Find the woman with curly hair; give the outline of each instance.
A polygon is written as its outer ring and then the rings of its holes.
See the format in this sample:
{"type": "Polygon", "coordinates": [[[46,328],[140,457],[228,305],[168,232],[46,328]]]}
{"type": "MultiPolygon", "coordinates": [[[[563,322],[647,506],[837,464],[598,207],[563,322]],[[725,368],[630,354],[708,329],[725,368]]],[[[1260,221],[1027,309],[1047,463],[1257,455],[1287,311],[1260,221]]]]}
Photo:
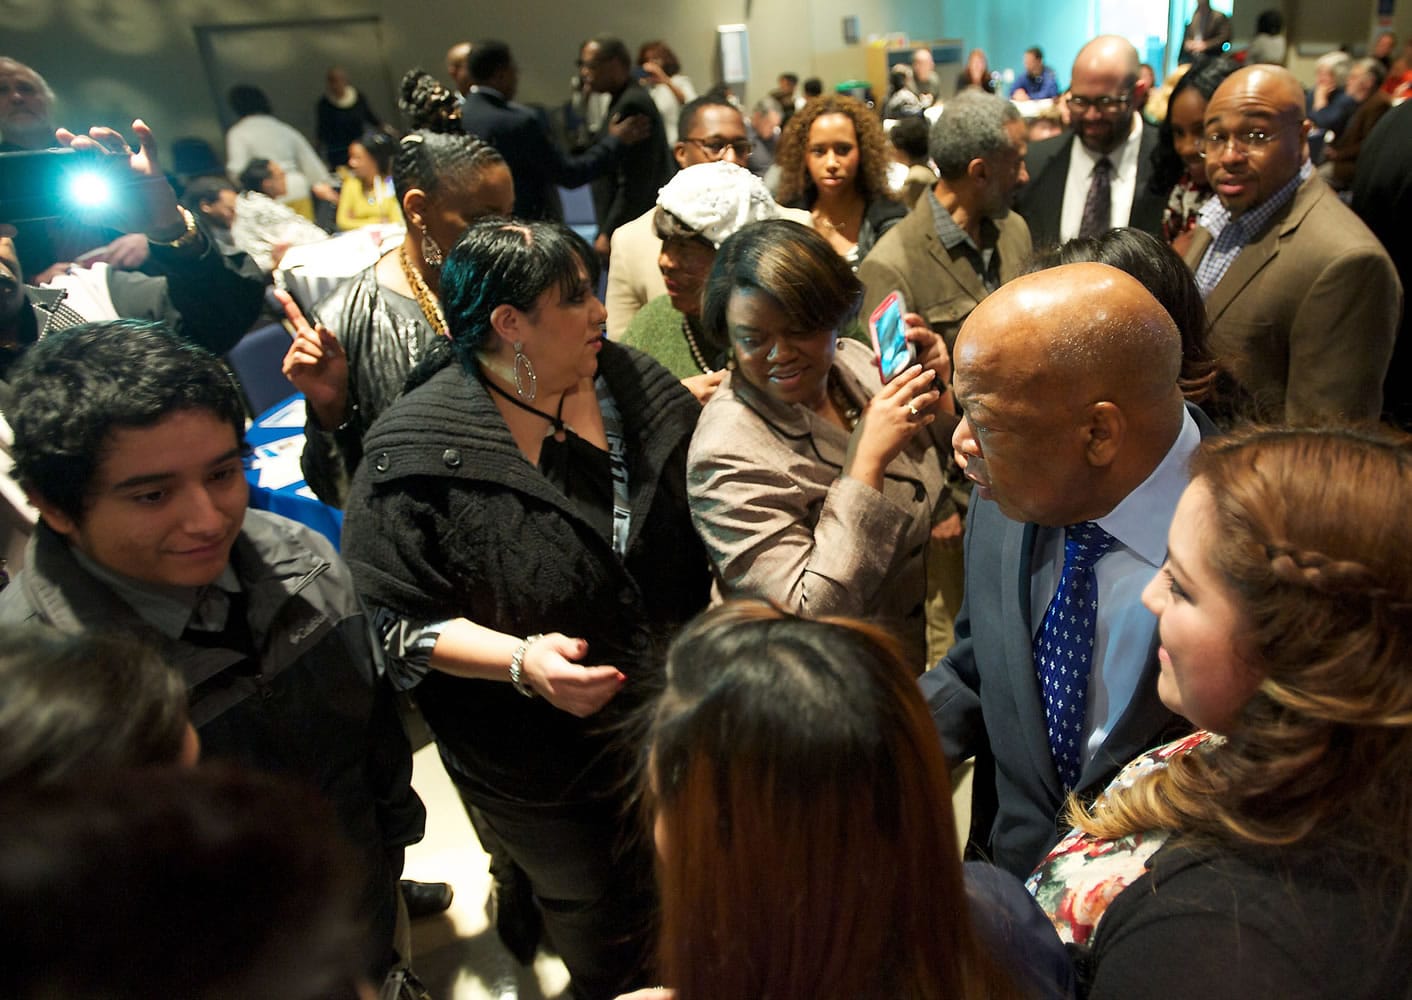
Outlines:
{"type": "Polygon", "coordinates": [[[1159,696],[1199,730],[1133,761],[1090,808],[1070,803],[1076,827],[1031,876],[1030,887],[1064,938],[1077,947],[1089,997],[1250,997],[1378,998],[1405,995],[1412,970],[1412,565],[1407,559],[1412,527],[1402,513],[1412,499],[1412,437],[1381,431],[1256,428],[1203,444],[1171,526],[1167,562],[1143,595],[1159,622],[1159,696]]]}
{"type": "Polygon", "coordinates": [[[825,95],[809,102],[792,116],[781,137],[775,161],[780,171],[779,201],[786,206],[810,210],[815,227],[855,269],[877,240],[906,214],[906,207],[891,195],[886,178],[889,159],[882,127],[875,115],[859,100],[839,95],[825,95]]]}

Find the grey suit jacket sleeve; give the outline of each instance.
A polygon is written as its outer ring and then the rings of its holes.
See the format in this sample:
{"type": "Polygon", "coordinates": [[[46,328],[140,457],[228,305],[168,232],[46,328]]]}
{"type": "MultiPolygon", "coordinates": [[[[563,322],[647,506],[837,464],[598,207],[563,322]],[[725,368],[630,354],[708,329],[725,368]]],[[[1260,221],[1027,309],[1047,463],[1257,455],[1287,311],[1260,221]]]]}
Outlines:
{"type": "MultiPolygon", "coordinates": [[[[987,738],[980,700],[980,678],[975,659],[968,599],[964,597],[955,620],[953,645],[941,661],[920,677],[918,683],[926,700],[948,761],[953,766],[975,756],[986,744],[987,738]]],[[[968,520],[965,539],[965,555],[968,562],[971,557],[972,529],[968,520]]]]}

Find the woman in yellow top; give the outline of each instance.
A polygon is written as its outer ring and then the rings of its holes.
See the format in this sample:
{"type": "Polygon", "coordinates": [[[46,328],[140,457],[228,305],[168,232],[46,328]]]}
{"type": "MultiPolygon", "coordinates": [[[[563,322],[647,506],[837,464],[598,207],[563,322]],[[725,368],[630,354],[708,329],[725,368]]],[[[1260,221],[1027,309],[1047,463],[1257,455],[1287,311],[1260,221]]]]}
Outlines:
{"type": "Polygon", "coordinates": [[[349,172],[344,179],[337,209],[336,222],[339,230],[349,230],[373,224],[403,224],[403,219],[391,175],[391,161],[397,143],[383,132],[368,132],[350,144],[348,159],[349,172]]]}

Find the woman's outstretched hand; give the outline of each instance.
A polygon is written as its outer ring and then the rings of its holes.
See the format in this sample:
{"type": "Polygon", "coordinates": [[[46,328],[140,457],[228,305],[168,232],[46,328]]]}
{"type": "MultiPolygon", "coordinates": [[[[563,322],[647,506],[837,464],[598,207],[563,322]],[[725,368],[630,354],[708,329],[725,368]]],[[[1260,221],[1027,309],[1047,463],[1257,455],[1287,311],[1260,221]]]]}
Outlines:
{"type": "Polygon", "coordinates": [[[549,633],[537,639],[526,649],[522,663],[523,680],[538,694],[556,708],[582,718],[598,712],[617,694],[627,678],[614,666],[578,664],[588,653],[588,643],[583,639],[571,638],[560,633],[549,633]]]}
{"type": "Polygon", "coordinates": [[[288,323],[293,331],[293,340],[283,360],[282,369],[285,376],[305,397],[321,428],[329,432],[340,426],[346,419],[349,372],[347,357],[335,335],[321,324],[311,325],[291,295],[282,289],[273,293],[284,309],[288,323]]]}

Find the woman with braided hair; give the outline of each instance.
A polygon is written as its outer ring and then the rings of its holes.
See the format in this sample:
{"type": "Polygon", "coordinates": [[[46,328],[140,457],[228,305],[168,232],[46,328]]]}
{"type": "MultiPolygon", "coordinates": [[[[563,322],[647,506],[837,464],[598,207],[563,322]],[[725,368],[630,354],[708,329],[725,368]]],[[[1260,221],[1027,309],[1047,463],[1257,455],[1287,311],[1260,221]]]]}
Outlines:
{"type": "Polygon", "coordinates": [[[1032,875],[1029,886],[1064,938],[1077,949],[1089,997],[1402,997],[1412,981],[1412,563],[1412,524],[1403,514],[1412,500],[1412,437],[1379,431],[1254,428],[1203,445],[1171,526],[1168,559],[1143,596],[1159,621],[1160,698],[1198,727],[1197,733],[1134,760],[1092,806],[1070,803],[1074,828],[1032,875]]]}
{"type": "Polygon", "coordinates": [[[509,171],[497,150],[471,135],[414,131],[402,139],[392,160],[393,183],[407,226],[404,241],[372,266],[339,286],[315,307],[312,327],[287,295],[278,292],[297,334],[284,360],[284,373],[307,400],[306,445],[301,463],[308,484],[322,500],[342,508],[351,478],[362,456],[362,439],[378,415],[401,394],[406,378],[429,344],[447,333],[439,295],[443,259],[471,223],[482,218],[510,215],[515,200],[509,171]]]}

